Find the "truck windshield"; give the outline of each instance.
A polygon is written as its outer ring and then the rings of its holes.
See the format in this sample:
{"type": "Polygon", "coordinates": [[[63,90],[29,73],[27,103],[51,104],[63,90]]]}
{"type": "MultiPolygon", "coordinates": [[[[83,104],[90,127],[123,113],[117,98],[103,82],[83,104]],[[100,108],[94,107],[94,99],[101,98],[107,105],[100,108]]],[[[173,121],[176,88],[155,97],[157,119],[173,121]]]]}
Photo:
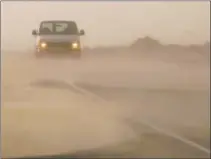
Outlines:
{"type": "Polygon", "coordinates": [[[39,33],[39,34],[43,35],[60,34],[78,34],[78,29],[76,23],[74,22],[58,21],[59,22],[55,21],[50,21],[46,22],[42,22],[40,26],[39,33]]]}

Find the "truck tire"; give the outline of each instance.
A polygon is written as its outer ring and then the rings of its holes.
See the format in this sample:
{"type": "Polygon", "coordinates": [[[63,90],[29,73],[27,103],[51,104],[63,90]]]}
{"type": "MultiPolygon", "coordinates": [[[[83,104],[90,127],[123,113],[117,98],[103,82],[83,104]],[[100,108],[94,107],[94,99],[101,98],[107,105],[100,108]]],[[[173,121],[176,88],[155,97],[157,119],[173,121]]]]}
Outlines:
{"type": "Polygon", "coordinates": [[[82,54],[81,51],[77,51],[73,53],[72,56],[74,59],[81,59],[82,54]]]}
{"type": "Polygon", "coordinates": [[[38,58],[42,58],[43,57],[42,52],[39,52],[35,51],[35,57],[38,58]]]}

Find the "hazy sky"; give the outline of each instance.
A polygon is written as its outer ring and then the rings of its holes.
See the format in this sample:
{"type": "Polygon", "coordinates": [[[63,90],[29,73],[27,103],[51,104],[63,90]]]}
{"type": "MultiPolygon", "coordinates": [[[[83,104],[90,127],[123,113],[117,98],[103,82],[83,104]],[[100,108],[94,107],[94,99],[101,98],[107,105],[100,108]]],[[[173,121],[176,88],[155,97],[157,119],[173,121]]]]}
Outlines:
{"type": "Polygon", "coordinates": [[[115,1],[111,2],[93,2],[95,1],[85,2],[82,1],[76,2],[71,1],[67,2],[17,2],[3,2],[1,11],[2,15],[2,31],[2,48],[4,49],[11,48],[24,49],[32,47],[34,43],[34,39],[31,33],[32,29],[36,29],[40,21],[49,19],[74,20],[78,23],[79,28],[84,29],[86,33],[84,40],[85,45],[91,46],[106,45],[115,45],[128,44],[139,37],[150,35],[160,40],[165,43],[177,43],[181,44],[198,43],[202,43],[210,39],[210,7],[209,2],[145,2],[147,1],[139,2],[119,2],[115,1]]]}

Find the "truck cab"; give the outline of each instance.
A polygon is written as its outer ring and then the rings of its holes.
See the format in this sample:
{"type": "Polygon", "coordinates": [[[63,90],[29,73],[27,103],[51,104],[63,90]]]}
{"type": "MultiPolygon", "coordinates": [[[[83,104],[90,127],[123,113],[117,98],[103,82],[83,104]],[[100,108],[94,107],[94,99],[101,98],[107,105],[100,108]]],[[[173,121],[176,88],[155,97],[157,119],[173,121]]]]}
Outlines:
{"type": "Polygon", "coordinates": [[[42,21],[39,26],[39,30],[34,30],[32,31],[32,35],[36,37],[35,46],[35,55],[38,56],[43,56],[47,54],[63,54],[63,53],[74,56],[75,57],[79,57],[81,56],[82,46],[80,38],[81,36],[85,35],[84,29],[80,30],[79,30],[77,25],[75,21],[50,20],[52,21],[42,21]]]}

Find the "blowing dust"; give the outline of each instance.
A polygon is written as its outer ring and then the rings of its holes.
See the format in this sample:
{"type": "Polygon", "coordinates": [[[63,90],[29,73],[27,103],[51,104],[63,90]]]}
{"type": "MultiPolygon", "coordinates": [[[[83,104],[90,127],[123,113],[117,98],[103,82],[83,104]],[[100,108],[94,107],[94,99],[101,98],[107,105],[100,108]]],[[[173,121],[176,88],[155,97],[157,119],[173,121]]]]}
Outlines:
{"type": "MultiPolygon", "coordinates": [[[[126,49],[123,51],[108,52],[100,51],[95,52],[85,51],[81,60],[59,59],[55,59],[51,58],[38,60],[29,53],[18,54],[12,53],[6,53],[2,55],[2,150],[3,156],[30,156],[71,152],[78,150],[89,149],[126,141],[136,137],[136,133],[124,122],[124,118],[132,118],[135,120],[147,119],[169,127],[173,127],[177,125],[186,124],[185,127],[196,125],[202,127],[206,136],[208,131],[207,127],[209,115],[208,99],[207,92],[209,88],[209,69],[207,60],[203,55],[186,53],[192,56],[184,62],[181,54],[177,55],[173,58],[162,53],[151,52],[150,54],[138,54],[126,49]],[[75,86],[92,92],[112,102],[103,102],[99,99],[79,91],[74,91],[75,86]],[[45,81],[43,85],[34,85],[31,83],[41,83],[45,81]]],[[[143,133],[150,130],[143,129],[143,133]]],[[[202,130],[198,133],[202,134],[202,130]]]]}

